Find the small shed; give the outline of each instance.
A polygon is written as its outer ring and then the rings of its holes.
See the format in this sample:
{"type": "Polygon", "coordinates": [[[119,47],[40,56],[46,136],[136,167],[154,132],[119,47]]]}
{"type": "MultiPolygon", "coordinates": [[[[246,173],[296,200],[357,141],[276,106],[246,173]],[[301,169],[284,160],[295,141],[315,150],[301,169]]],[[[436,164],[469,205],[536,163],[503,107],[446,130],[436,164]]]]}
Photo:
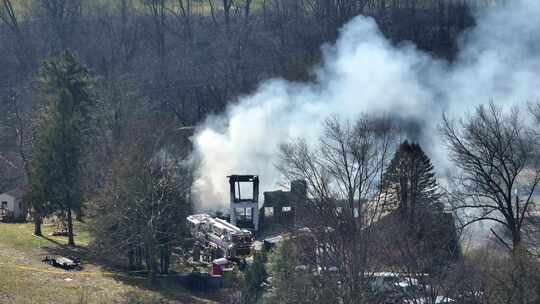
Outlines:
{"type": "Polygon", "coordinates": [[[10,191],[0,194],[0,218],[4,218],[4,217],[17,219],[22,218],[26,215],[25,209],[22,198],[24,194],[24,191],[20,189],[15,189],[10,191]]]}

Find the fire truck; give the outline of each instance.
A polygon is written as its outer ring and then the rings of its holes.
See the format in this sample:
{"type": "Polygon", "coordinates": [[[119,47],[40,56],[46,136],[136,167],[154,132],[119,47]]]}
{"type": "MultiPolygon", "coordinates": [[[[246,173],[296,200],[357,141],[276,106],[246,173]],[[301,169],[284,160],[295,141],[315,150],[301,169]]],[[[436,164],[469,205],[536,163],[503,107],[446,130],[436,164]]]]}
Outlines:
{"type": "Polygon", "coordinates": [[[196,214],[187,217],[187,223],[191,234],[195,242],[195,248],[197,248],[204,260],[211,260],[219,258],[238,259],[250,255],[253,241],[253,234],[248,230],[242,229],[229,223],[223,219],[215,218],[207,214],[196,214]]]}

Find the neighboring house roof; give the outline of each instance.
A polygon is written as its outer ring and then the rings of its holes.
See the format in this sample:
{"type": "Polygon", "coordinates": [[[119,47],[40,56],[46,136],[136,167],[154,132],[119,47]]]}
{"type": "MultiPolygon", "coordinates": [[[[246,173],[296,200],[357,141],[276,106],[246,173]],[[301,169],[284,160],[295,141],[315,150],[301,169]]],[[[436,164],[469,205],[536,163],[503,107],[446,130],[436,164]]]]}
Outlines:
{"type": "Polygon", "coordinates": [[[15,198],[17,200],[21,200],[23,196],[25,193],[23,189],[19,188],[15,188],[2,194],[5,194],[15,198]]]}

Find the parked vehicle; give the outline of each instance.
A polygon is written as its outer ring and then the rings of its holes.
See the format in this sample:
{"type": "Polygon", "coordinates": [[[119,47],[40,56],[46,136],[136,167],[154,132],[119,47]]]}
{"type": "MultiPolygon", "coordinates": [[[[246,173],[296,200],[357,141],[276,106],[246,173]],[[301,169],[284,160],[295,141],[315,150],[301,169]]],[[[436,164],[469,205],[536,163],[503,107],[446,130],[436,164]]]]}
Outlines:
{"type": "Polygon", "coordinates": [[[207,249],[217,249],[221,254],[215,258],[223,257],[234,260],[235,258],[248,256],[251,252],[251,248],[253,243],[253,236],[251,232],[247,230],[239,228],[221,219],[212,217],[206,213],[187,216],[187,221],[191,234],[200,247],[207,249]]]}

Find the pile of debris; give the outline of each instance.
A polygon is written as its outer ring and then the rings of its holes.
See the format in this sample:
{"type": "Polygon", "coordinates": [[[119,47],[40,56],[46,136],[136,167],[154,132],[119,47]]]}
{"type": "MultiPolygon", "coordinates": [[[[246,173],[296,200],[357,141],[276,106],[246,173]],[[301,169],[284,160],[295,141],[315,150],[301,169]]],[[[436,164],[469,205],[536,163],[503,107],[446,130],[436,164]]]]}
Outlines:
{"type": "Polygon", "coordinates": [[[57,257],[51,256],[45,256],[45,257],[42,261],[49,264],[49,265],[67,270],[79,270],[79,271],[83,269],[81,259],[78,257],[71,257],[55,256],[57,257]]]}

